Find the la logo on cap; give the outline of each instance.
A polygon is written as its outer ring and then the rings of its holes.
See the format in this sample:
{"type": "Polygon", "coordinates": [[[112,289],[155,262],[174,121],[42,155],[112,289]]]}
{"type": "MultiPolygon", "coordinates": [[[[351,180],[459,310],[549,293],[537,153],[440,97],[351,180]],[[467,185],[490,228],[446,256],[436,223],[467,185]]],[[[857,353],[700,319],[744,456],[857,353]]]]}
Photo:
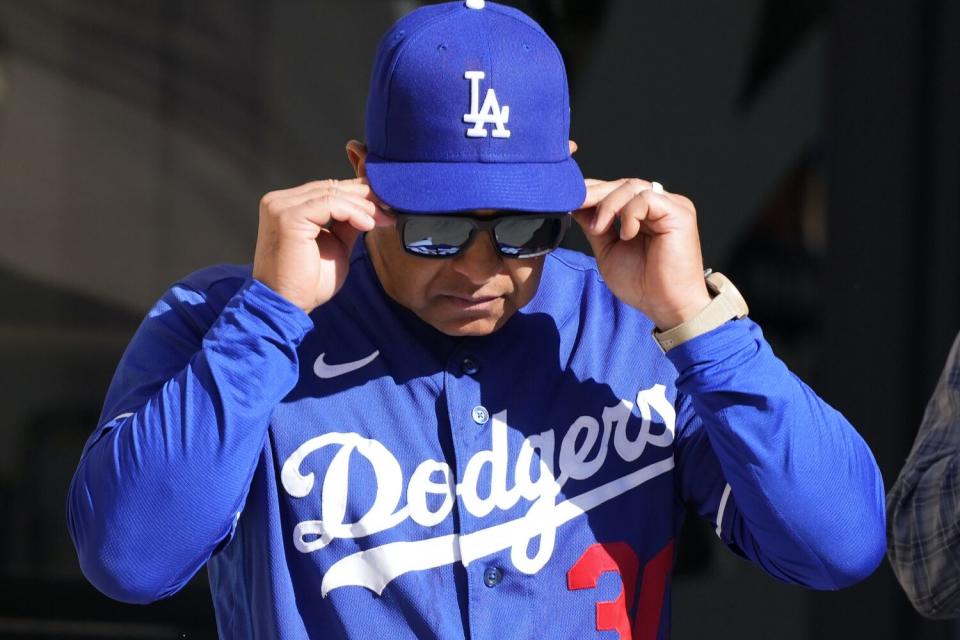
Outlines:
{"type": "Polygon", "coordinates": [[[474,126],[466,130],[466,136],[474,138],[481,138],[489,136],[485,125],[491,124],[495,125],[491,135],[496,138],[510,138],[511,132],[503,126],[509,121],[509,106],[505,105],[501,108],[493,88],[488,88],[481,108],[479,103],[480,81],[485,78],[485,71],[465,71],[464,77],[470,81],[471,89],[471,97],[470,112],[463,115],[463,121],[474,126]]]}

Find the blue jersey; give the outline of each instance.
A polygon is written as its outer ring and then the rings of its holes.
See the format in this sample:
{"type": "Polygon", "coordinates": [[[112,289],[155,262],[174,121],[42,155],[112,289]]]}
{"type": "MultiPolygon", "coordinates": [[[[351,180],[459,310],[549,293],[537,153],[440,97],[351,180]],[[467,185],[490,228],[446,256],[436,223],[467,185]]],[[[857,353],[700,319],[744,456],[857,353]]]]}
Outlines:
{"type": "Polygon", "coordinates": [[[85,575],[102,592],[119,600],[144,603],[171,595],[207,564],[220,634],[225,638],[668,638],[669,583],[676,539],[687,505],[707,519],[725,544],[779,579],[826,590],[845,586],[870,574],[884,555],[883,486],[873,455],[849,423],[785,368],[750,319],[732,321],[663,354],[651,336],[651,320],[614,298],[590,258],[561,249],[547,256],[541,283],[534,299],[491,336],[455,338],[441,334],[385,295],[360,241],[342,291],[309,316],[252,278],[248,266],[207,268],[174,285],[149,313],[120,362],[98,427],[85,448],[68,497],[69,525],[85,575]]]}

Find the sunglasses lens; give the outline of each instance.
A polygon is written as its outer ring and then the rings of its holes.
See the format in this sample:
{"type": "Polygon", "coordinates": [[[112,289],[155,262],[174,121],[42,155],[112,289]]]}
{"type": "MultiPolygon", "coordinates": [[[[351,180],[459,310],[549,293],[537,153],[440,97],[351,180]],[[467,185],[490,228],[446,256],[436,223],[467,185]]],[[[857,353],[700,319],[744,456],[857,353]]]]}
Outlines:
{"type": "Polygon", "coordinates": [[[559,244],[564,229],[563,220],[557,217],[549,218],[542,218],[534,216],[518,216],[503,219],[495,226],[495,235],[500,250],[504,255],[521,257],[541,254],[552,250],[559,244]]]}
{"type": "Polygon", "coordinates": [[[438,257],[456,255],[468,240],[473,227],[469,222],[454,218],[446,218],[435,216],[411,217],[406,223],[403,230],[403,242],[407,250],[420,255],[438,257]]]}

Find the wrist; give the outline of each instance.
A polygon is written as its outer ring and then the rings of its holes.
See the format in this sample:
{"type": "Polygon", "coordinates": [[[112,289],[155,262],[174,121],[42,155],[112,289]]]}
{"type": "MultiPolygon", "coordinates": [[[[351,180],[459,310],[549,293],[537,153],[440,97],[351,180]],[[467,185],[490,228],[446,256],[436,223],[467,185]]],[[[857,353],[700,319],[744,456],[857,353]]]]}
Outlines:
{"type": "Polygon", "coordinates": [[[289,304],[298,308],[308,315],[318,306],[307,303],[303,295],[298,295],[298,290],[283,286],[283,284],[260,276],[255,271],[252,275],[254,280],[277,296],[281,298],[289,304]]]}
{"type": "Polygon", "coordinates": [[[705,274],[705,285],[712,297],[708,304],[693,316],[665,331],[653,330],[653,337],[661,348],[665,352],[693,338],[708,332],[733,319],[738,319],[746,316],[748,312],[747,304],[737,289],[726,277],[719,273],[712,273],[708,270],[705,274]]]}
{"type": "Polygon", "coordinates": [[[298,343],[306,333],[313,329],[313,321],[305,311],[255,277],[251,277],[242,291],[245,303],[257,310],[265,317],[270,318],[272,323],[285,329],[281,333],[293,341],[298,343]]]}
{"type": "Polygon", "coordinates": [[[679,307],[666,311],[650,315],[658,331],[667,331],[684,323],[697,316],[705,308],[711,303],[712,297],[705,285],[701,285],[701,290],[692,295],[686,303],[679,307]]]}

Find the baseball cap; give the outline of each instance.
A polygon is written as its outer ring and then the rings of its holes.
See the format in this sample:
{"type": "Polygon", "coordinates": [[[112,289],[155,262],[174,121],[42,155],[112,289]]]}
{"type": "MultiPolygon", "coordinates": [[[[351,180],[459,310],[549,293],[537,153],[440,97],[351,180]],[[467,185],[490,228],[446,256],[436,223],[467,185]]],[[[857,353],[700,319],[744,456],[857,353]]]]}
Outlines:
{"type": "Polygon", "coordinates": [[[402,17],[382,38],[375,57],[366,111],[367,177],[376,195],[393,208],[414,213],[434,213],[489,209],[541,212],[573,211],[581,206],[585,196],[583,176],[568,148],[570,107],[566,71],[558,48],[537,23],[517,9],[482,0],[468,0],[425,6],[402,17]]]}

